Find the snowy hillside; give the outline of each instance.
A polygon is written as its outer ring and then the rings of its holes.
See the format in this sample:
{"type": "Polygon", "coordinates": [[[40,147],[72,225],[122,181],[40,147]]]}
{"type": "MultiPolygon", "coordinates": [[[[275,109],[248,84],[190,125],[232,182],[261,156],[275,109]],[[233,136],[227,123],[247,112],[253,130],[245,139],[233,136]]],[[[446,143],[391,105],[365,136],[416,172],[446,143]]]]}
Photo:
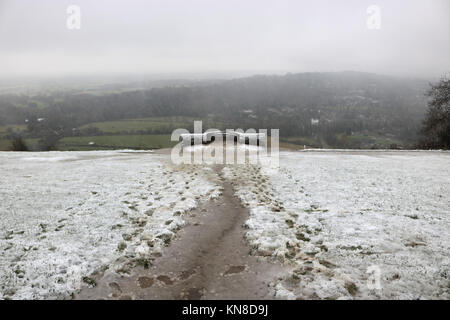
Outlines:
{"type": "Polygon", "coordinates": [[[187,171],[180,167],[174,170],[165,156],[142,153],[105,151],[97,152],[4,153],[0,153],[0,199],[0,298],[29,299],[44,299],[67,298],[84,283],[90,284],[89,275],[112,267],[118,272],[127,273],[135,263],[144,263],[151,253],[157,252],[170,242],[176,231],[184,224],[183,213],[196,206],[199,201],[204,201],[219,194],[219,189],[206,178],[210,173],[209,168],[191,167],[187,171]]]}
{"type": "Polygon", "coordinates": [[[245,236],[252,254],[285,264],[290,271],[277,282],[271,283],[271,289],[276,298],[377,299],[450,298],[450,152],[377,152],[364,151],[280,152],[280,171],[272,172],[255,165],[227,165],[219,174],[210,166],[172,165],[168,155],[148,152],[113,151],[89,152],[0,153],[0,299],[67,299],[82,286],[93,285],[93,275],[108,269],[127,276],[135,265],[145,265],[151,257],[159,255],[186,223],[186,212],[211,198],[220,199],[222,178],[230,181],[238,198],[249,211],[249,217],[245,223],[245,236]],[[367,286],[373,269],[379,271],[380,289],[367,286]]]}
{"type": "Polygon", "coordinates": [[[280,159],[281,168],[278,174],[267,176],[260,168],[239,166],[224,168],[224,176],[234,181],[236,193],[245,205],[250,208],[250,218],[246,224],[249,230],[246,235],[256,254],[275,257],[279,260],[293,265],[293,272],[280,284],[274,284],[279,296],[285,298],[386,298],[391,299],[450,298],[450,154],[438,152],[348,152],[282,152],[280,159]],[[379,267],[381,290],[367,288],[368,268],[379,267]]]}

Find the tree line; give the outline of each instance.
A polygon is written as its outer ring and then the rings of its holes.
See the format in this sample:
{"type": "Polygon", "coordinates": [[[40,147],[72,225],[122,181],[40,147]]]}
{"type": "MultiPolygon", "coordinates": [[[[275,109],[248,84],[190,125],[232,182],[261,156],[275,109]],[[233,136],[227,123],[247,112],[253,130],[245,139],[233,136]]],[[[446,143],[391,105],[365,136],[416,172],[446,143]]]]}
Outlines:
{"type": "Polygon", "coordinates": [[[42,138],[44,147],[50,148],[62,137],[93,133],[78,131],[80,126],[94,122],[161,116],[185,116],[203,118],[208,117],[218,122],[237,128],[279,128],[281,137],[310,137],[329,146],[339,147],[344,143],[340,136],[373,135],[389,137],[402,141],[409,147],[418,146],[439,147],[447,139],[449,130],[445,123],[448,111],[445,106],[448,96],[438,93],[448,89],[448,80],[433,86],[427,95],[431,100],[430,108],[427,112],[427,97],[423,93],[427,91],[428,83],[424,81],[396,78],[372,74],[352,72],[335,73],[305,73],[280,76],[259,76],[198,84],[143,89],[114,93],[97,94],[62,92],[30,96],[24,95],[4,95],[0,97],[0,124],[10,124],[27,123],[26,136],[42,138]],[[426,115],[425,128],[420,131],[426,115]],[[434,126],[439,122],[439,130],[434,126]],[[421,133],[428,139],[421,138],[421,133]]]}

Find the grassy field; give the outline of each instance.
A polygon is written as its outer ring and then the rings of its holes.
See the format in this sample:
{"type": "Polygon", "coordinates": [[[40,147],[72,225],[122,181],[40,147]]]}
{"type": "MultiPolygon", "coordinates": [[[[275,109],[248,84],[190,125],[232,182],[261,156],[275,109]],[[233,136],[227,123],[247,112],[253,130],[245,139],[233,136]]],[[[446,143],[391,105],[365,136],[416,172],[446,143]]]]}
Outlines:
{"type": "MultiPolygon", "coordinates": [[[[26,145],[27,146],[29,150],[38,150],[38,143],[39,139],[37,138],[30,138],[24,140],[26,145]]],[[[0,151],[10,151],[11,144],[12,140],[7,139],[3,138],[0,138],[0,151]]]]}
{"type": "MultiPolygon", "coordinates": [[[[147,149],[168,148],[174,146],[177,142],[171,142],[169,133],[178,128],[182,128],[191,129],[195,120],[203,120],[203,130],[211,128],[219,128],[222,124],[216,122],[209,119],[200,119],[192,117],[178,116],[172,117],[156,117],[136,119],[126,119],[117,121],[95,122],[81,126],[80,129],[91,127],[96,128],[106,135],[75,137],[67,137],[60,139],[56,146],[56,150],[67,151],[98,150],[107,149],[121,149],[125,148],[136,149],[147,149]],[[145,131],[150,130],[166,132],[168,134],[136,134],[140,131],[145,131]],[[94,144],[89,143],[94,142],[94,144]]],[[[10,149],[11,141],[4,136],[11,132],[11,128],[15,133],[26,129],[26,125],[9,125],[7,126],[0,126],[0,151],[7,151],[10,149]]],[[[38,139],[24,139],[30,150],[38,150],[38,139]]]]}
{"type": "Polygon", "coordinates": [[[0,126],[0,138],[4,137],[7,133],[8,135],[8,131],[11,130],[14,132],[18,132],[26,130],[27,126],[25,125],[2,125],[4,126],[0,126]]]}
{"type": "MultiPolygon", "coordinates": [[[[2,125],[4,126],[0,126],[0,151],[9,151],[11,144],[11,140],[6,138],[6,136],[12,133],[19,133],[20,131],[24,131],[28,128],[27,127],[26,125],[2,125]]],[[[29,148],[31,147],[35,147],[37,144],[37,140],[39,139],[26,139],[26,143],[29,148]]]]}
{"type": "MultiPolygon", "coordinates": [[[[170,141],[170,133],[177,128],[184,128],[192,131],[194,120],[202,120],[202,131],[211,128],[222,129],[227,128],[226,124],[214,121],[209,118],[201,119],[183,116],[174,116],[170,117],[155,117],[135,119],[126,119],[115,121],[95,122],[81,126],[80,129],[97,128],[103,135],[93,132],[85,132],[91,136],[73,137],[67,137],[60,139],[56,146],[56,150],[67,151],[114,149],[152,149],[172,147],[175,143],[170,141]]],[[[397,140],[373,134],[355,134],[351,135],[339,134],[334,137],[336,148],[358,148],[369,149],[374,147],[379,148],[401,147],[402,143],[397,140]]],[[[291,137],[280,137],[280,148],[299,149],[305,146],[311,148],[325,148],[329,147],[326,141],[322,139],[319,141],[311,137],[295,136],[291,137]]],[[[0,150],[5,151],[10,149],[11,140],[5,138],[12,133],[19,133],[26,130],[26,125],[0,126],[0,150]]],[[[30,150],[39,150],[37,137],[36,139],[25,139],[25,142],[30,150]]]]}
{"type": "MultiPolygon", "coordinates": [[[[59,140],[56,146],[56,150],[65,151],[82,151],[95,150],[118,149],[140,149],[144,150],[149,149],[170,148],[177,143],[170,141],[170,135],[105,135],[103,136],[68,137],[59,140]],[[90,142],[94,142],[94,144],[90,144],[90,142]]],[[[29,150],[34,151],[39,151],[38,138],[33,138],[24,140],[29,150]]],[[[0,139],[0,151],[10,151],[11,144],[11,140],[7,139],[0,139]]]]}
{"type": "Polygon", "coordinates": [[[140,149],[144,150],[151,149],[168,148],[174,146],[177,142],[170,141],[170,135],[106,135],[102,136],[67,137],[60,140],[57,145],[57,150],[66,151],[76,151],[111,149],[140,149]]]}
{"type": "Polygon", "coordinates": [[[178,128],[185,128],[192,127],[195,120],[203,120],[203,129],[214,128],[222,126],[222,124],[208,119],[200,119],[192,117],[175,116],[173,117],[156,117],[136,119],[127,119],[115,121],[95,122],[81,126],[80,129],[86,129],[84,128],[94,127],[107,134],[113,134],[126,131],[127,132],[144,130],[162,130],[168,133],[178,128]]]}
{"type": "Polygon", "coordinates": [[[0,151],[8,151],[11,143],[11,141],[7,139],[0,139],[0,151]]]}
{"type": "MultiPolygon", "coordinates": [[[[281,142],[280,140],[279,144],[279,148],[282,149],[297,150],[304,149],[304,146],[302,145],[294,144],[286,142],[281,142]]],[[[270,147],[270,143],[269,142],[268,147],[270,147]]]]}
{"type": "Polygon", "coordinates": [[[286,145],[291,145],[293,146],[297,145],[297,148],[303,148],[303,146],[312,147],[320,147],[320,143],[316,141],[312,138],[306,137],[280,137],[280,145],[282,143],[286,145]]]}
{"type": "Polygon", "coordinates": [[[372,134],[370,135],[357,134],[351,135],[339,134],[341,135],[337,135],[337,139],[344,145],[351,147],[356,147],[356,148],[361,146],[365,147],[373,145],[379,148],[389,148],[393,145],[403,146],[403,143],[398,140],[372,134]]]}
{"type": "MultiPolygon", "coordinates": [[[[349,135],[343,134],[337,134],[335,137],[336,144],[335,148],[357,148],[369,149],[373,147],[380,148],[390,148],[394,145],[401,147],[403,144],[400,140],[394,139],[373,134],[368,135],[360,134],[349,135]]],[[[309,137],[294,136],[296,137],[280,137],[280,143],[296,145],[303,147],[303,146],[315,148],[329,148],[325,140],[318,141],[313,138],[309,137]]]]}

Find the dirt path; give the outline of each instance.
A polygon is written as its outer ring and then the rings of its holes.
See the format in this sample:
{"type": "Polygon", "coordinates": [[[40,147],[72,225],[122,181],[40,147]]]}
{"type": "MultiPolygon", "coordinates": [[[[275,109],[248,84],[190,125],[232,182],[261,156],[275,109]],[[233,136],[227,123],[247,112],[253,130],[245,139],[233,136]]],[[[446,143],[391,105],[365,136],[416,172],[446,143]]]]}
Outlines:
{"type": "MultiPolygon", "coordinates": [[[[178,238],[164,251],[162,256],[155,259],[149,269],[135,268],[131,276],[126,277],[111,273],[107,273],[97,281],[97,287],[84,289],[74,298],[79,299],[221,299],[274,299],[268,284],[284,274],[284,268],[278,264],[273,264],[259,258],[249,255],[250,249],[243,238],[244,234],[243,224],[248,216],[248,211],[235,196],[231,185],[222,178],[223,193],[220,198],[205,203],[193,210],[187,219],[188,225],[178,232],[178,238]]],[[[216,172],[220,172],[221,168],[215,167],[216,172]]]]}

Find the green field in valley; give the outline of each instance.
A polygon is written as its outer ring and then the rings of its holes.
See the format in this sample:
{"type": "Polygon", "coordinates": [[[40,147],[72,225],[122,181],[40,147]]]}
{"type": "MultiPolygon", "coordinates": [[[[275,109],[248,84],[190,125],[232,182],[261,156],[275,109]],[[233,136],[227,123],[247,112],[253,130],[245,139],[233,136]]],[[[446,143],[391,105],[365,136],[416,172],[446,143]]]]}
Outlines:
{"type": "MultiPolygon", "coordinates": [[[[27,139],[24,139],[24,141],[29,150],[38,150],[38,143],[39,139],[37,138],[31,138],[27,139]]],[[[12,140],[3,138],[1,138],[0,141],[0,151],[10,151],[11,145],[12,140]]]]}
{"type": "MultiPolygon", "coordinates": [[[[27,129],[27,125],[2,125],[4,126],[0,126],[0,151],[9,151],[11,144],[11,140],[5,137],[11,134],[16,134],[27,129]]],[[[37,139],[27,139],[28,141],[27,145],[33,145],[37,143],[37,139]]]]}
{"type": "MultiPolygon", "coordinates": [[[[399,140],[374,134],[355,134],[351,135],[341,134],[334,135],[334,148],[344,148],[367,149],[371,149],[372,147],[383,148],[387,149],[396,146],[400,147],[404,144],[399,140]]],[[[293,137],[280,137],[280,143],[297,145],[302,147],[305,146],[311,148],[331,148],[325,139],[318,140],[312,137],[307,137],[295,136],[293,137]]]]}
{"type": "Polygon", "coordinates": [[[111,149],[139,149],[143,150],[165,148],[169,148],[175,145],[177,142],[170,141],[170,135],[104,135],[100,136],[67,137],[59,140],[57,146],[57,150],[66,151],[102,150],[111,149]]]}
{"type": "Polygon", "coordinates": [[[24,125],[6,125],[0,126],[0,138],[4,137],[6,134],[16,132],[24,131],[28,128],[27,127],[24,123],[24,125]]]}
{"type": "MultiPolygon", "coordinates": [[[[80,129],[93,128],[97,128],[103,135],[95,135],[71,137],[65,137],[59,140],[56,146],[56,150],[65,151],[119,149],[129,148],[130,149],[147,149],[168,148],[174,146],[176,142],[170,142],[170,133],[174,130],[178,128],[192,129],[195,120],[203,120],[203,130],[210,128],[218,128],[221,124],[209,119],[200,119],[192,117],[178,116],[171,117],[156,117],[136,119],[127,119],[115,121],[95,122],[81,126],[80,129]],[[143,133],[148,130],[156,131],[155,134],[151,134],[143,133]]],[[[0,126],[0,151],[10,151],[11,141],[4,136],[14,132],[26,131],[26,125],[10,125],[6,126],[0,126]]],[[[30,150],[39,150],[38,144],[39,138],[25,139],[24,141],[30,150]]]]}
{"type": "Polygon", "coordinates": [[[192,117],[176,116],[173,117],[157,117],[134,119],[127,119],[115,121],[96,122],[87,124],[80,127],[80,129],[85,129],[91,127],[96,128],[106,134],[114,134],[122,132],[143,131],[150,130],[161,131],[165,131],[166,134],[178,128],[184,128],[186,129],[193,126],[195,120],[203,120],[203,129],[214,128],[224,125],[210,119],[200,119],[192,117]]]}
{"type": "Polygon", "coordinates": [[[294,137],[280,137],[280,143],[290,144],[293,145],[297,145],[300,147],[306,146],[311,147],[319,147],[321,143],[317,141],[312,138],[308,137],[304,137],[296,136],[294,137]]]}

